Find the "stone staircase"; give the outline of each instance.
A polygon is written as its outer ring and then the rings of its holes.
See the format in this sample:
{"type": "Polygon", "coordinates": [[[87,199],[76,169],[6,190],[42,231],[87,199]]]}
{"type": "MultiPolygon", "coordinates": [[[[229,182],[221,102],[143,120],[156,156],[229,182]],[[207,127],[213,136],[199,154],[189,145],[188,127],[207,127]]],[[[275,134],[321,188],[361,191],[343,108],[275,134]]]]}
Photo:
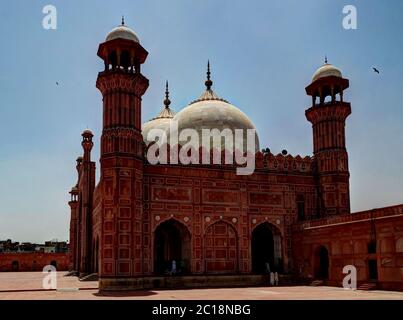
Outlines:
{"type": "Polygon", "coordinates": [[[359,290],[363,290],[367,291],[372,290],[376,290],[377,288],[377,284],[373,282],[366,282],[361,284],[360,284],[357,289],[359,290]]]}

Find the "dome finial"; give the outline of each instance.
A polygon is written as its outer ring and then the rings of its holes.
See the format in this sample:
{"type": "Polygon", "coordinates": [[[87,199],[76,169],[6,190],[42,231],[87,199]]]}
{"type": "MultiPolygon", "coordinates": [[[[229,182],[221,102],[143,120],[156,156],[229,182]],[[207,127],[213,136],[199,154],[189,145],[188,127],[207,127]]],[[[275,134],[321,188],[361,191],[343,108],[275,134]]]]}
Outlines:
{"type": "Polygon", "coordinates": [[[125,24],[124,15],[122,15],[121,25],[124,26],[125,24]]]}
{"type": "Polygon", "coordinates": [[[213,83],[210,78],[211,73],[210,70],[210,64],[208,59],[207,70],[207,79],[205,83],[207,90],[211,90],[212,85],[213,83]]]}
{"type": "Polygon", "coordinates": [[[327,54],[326,56],[325,54],[325,64],[328,64],[327,54]]]}
{"type": "Polygon", "coordinates": [[[165,108],[167,108],[168,109],[171,103],[170,99],[169,98],[169,92],[168,81],[166,81],[166,85],[165,98],[164,102],[165,108]]]}

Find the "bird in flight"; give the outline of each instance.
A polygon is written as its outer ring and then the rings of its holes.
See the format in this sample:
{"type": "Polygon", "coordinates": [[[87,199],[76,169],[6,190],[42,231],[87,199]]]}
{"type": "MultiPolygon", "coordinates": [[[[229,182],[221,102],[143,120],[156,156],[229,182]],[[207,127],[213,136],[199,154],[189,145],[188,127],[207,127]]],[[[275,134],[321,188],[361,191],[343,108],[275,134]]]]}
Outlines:
{"type": "Polygon", "coordinates": [[[57,87],[59,84],[59,82],[56,82],[57,87]]]}
{"type": "Polygon", "coordinates": [[[373,71],[379,74],[380,72],[377,68],[373,67],[373,71]]]}

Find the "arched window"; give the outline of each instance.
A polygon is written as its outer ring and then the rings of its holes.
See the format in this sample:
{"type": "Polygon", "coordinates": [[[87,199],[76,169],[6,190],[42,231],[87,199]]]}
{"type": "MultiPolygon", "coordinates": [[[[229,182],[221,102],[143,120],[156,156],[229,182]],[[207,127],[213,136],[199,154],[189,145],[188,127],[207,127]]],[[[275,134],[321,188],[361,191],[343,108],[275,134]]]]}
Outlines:
{"type": "Polygon", "coordinates": [[[113,70],[114,69],[115,69],[117,65],[117,56],[116,51],[112,51],[109,56],[109,62],[111,65],[113,70]]]}
{"type": "Polygon", "coordinates": [[[396,252],[403,252],[403,237],[399,238],[396,242],[396,252]]]}
{"type": "Polygon", "coordinates": [[[12,262],[12,271],[16,272],[19,271],[19,262],[16,260],[12,262]]]}
{"type": "Polygon", "coordinates": [[[121,65],[123,68],[123,69],[127,71],[129,69],[130,65],[130,55],[128,51],[123,51],[121,55],[121,65]]]}
{"type": "Polygon", "coordinates": [[[56,260],[52,260],[50,264],[51,265],[55,267],[57,270],[57,264],[56,260]]]}
{"type": "Polygon", "coordinates": [[[320,246],[316,249],[315,254],[315,277],[318,279],[328,279],[329,275],[329,256],[327,248],[324,246],[320,246]]]}
{"type": "Polygon", "coordinates": [[[298,220],[301,221],[305,220],[305,200],[304,195],[300,194],[296,196],[297,208],[298,220]]]}

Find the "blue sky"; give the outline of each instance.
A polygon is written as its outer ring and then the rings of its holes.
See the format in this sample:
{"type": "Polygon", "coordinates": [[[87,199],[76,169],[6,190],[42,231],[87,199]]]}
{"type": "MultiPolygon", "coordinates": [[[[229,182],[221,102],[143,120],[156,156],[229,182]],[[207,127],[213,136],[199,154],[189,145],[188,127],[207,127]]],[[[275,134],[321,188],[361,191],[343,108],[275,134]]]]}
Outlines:
{"type": "Polygon", "coordinates": [[[257,127],[262,147],[268,146],[274,153],[286,149],[293,155],[312,155],[312,131],[303,113],[311,101],[304,90],[314,72],[322,63],[326,53],[330,62],[340,68],[351,84],[345,98],[352,102],[352,114],[347,122],[347,143],[350,159],[351,183],[351,203],[353,211],[403,203],[403,112],[401,94],[403,90],[403,37],[402,1],[374,1],[299,0],[257,1],[211,0],[197,1],[180,0],[166,1],[147,0],[85,1],[31,1],[17,0],[3,3],[0,10],[1,57],[0,66],[0,239],[10,238],[20,241],[68,240],[69,221],[68,191],[76,182],[75,159],[81,152],[81,131],[89,126],[95,133],[94,159],[98,161],[102,105],[101,96],[95,87],[97,72],[102,70],[102,62],[96,55],[98,46],[112,28],[119,24],[121,15],[125,15],[127,24],[135,30],[150,56],[141,70],[150,80],[150,87],[143,99],[143,121],[153,118],[162,106],[165,79],[170,80],[172,107],[178,111],[201,94],[204,86],[206,61],[210,58],[215,91],[248,114],[257,127]],[[42,8],[49,3],[55,5],[58,11],[58,30],[42,29],[42,8]],[[346,30],[342,28],[343,5],[355,4],[358,14],[358,30],[346,30]],[[381,75],[372,72],[372,65],[380,68],[381,75]]]}

